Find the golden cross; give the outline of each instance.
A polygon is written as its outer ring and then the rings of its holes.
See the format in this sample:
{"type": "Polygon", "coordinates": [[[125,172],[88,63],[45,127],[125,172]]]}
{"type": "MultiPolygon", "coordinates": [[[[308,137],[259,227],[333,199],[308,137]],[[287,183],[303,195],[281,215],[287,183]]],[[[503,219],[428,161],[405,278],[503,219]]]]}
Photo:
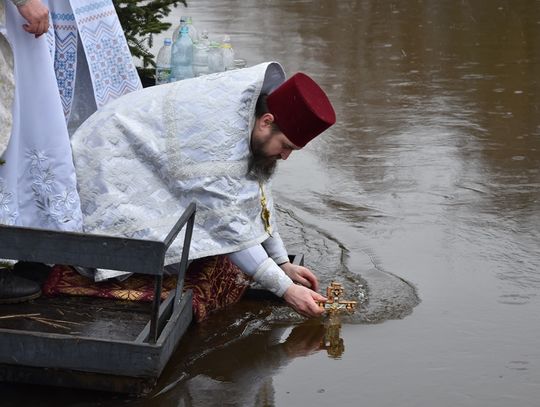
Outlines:
{"type": "Polygon", "coordinates": [[[262,183],[259,183],[261,194],[260,202],[262,207],[261,214],[261,218],[263,222],[265,230],[271,237],[272,235],[272,227],[270,221],[270,215],[271,215],[270,211],[267,206],[267,201],[263,187],[262,183]]]}
{"type": "Polygon", "coordinates": [[[317,301],[319,307],[331,312],[341,310],[345,310],[349,312],[353,312],[356,308],[357,304],[357,301],[341,300],[342,296],[344,292],[344,290],[341,284],[336,282],[333,282],[327,287],[326,292],[327,301],[317,301]]]}

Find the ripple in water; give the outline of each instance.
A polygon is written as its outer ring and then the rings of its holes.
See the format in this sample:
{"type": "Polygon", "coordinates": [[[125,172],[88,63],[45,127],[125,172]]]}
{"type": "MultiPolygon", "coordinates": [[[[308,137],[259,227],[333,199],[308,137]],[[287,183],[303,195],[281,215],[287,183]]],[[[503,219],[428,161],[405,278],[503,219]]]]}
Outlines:
{"type": "MultiPolygon", "coordinates": [[[[368,248],[364,248],[361,253],[351,254],[345,246],[329,233],[299,219],[290,211],[278,206],[281,221],[280,234],[286,242],[290,253],[304,253],[306,266],[313,270],[319,278],[322,292],[333,280],[343,284],[346,299],[354,300],[359,302],[359,308],[353,315],[343,315],[342,321],[346,323],[371,323],[382,322],[386,320],[402,318],[411,313],[413,308],[420,302],[416,290],[413,285],[397,276],[384,270],[383,266],[368,248]],[[363,265],[363,269],[358,272],[351,271],[348,265],[350,261],[363,265]]],[[[297,322],[304,319],[287,307],[277,307],[271,312],[276,321],[285,322],[297,322]]]]}

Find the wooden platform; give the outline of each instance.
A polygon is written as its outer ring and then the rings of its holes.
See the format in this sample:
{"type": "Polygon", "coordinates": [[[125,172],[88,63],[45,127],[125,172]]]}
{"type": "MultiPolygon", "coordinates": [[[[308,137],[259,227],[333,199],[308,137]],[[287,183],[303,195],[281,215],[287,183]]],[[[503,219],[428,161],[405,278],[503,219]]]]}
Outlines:
{"type": "Polygon", "coordinates": [[[0,258],[11,258],[48,264],[68,264],[135,272],[155,276],[154,303],[142,303],[86,297],[65,297],[41,298],[25,303],[0,306],[0,381],[20,382],[53,385],[140,394],[151,390],[192,319],[192,296],[190,291],[183,292],[183,284],[196,207],[192,204],[182,216],[164,241],[148,241],[66,232],[47,231],[34,229],[0,226],[0,258]],[[167,249],[185,225],[184,249],[177,286],[164,301],[160,301],[164,259],[167,249]]]}
{"type": "MultiPolygon", "coordinates": [[[[16,311],[20,314],[39,314],[38,320],[27,317],[0,320],[0,380],[92,389],[135,394],[146,393],[152,389],[182,336],[191,322],[191,293],[184,293],[176,311],[172,309],[173,301],[163,302],[169,304],[168,311],[163,308],[163,314],[170,313],[170,317],[164,320],[160,335],[155,343],[148,342],[150,305],[86,297],[63,297],[35,300],[16,311]]],[[[0,316],[13,315],[4,310],[0,316]]]]}
{"type": "Polygon", "coordinates": [[[148,322],[150,315],[150,309],[149,304],[130,301],[119,301],[89,297],[63,296],[59,297],[42,297],[26,303],[0,305],[0,330],[14,330],[48,334],[55,334],[93,338],[128,341],[135,340],[148,322]]]}

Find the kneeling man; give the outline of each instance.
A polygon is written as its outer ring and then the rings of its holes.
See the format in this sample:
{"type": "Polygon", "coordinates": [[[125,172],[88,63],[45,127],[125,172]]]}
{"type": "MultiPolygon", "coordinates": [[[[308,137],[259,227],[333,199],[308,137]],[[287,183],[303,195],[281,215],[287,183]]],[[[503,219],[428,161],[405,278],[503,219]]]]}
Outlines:
{"type": "MultiPolygon", "coordinates": [[[[71,138],[86,232],[162,241],[188,205],[195,201],[197,209],[189,259],[226,254],[240,269],[273,293],[281,297],[298,312],[307,316],[317,316],[323,312],[315,302],[325,298],[318,293],[317,277],[307,268],[291,264],[276,226],[270,180],[278,160],[285,159],[335,123],[335,113],[324,91],[307,75],[299,73],[286,80],[281,66],[276,63],[265,63],[249,68],[221,73],[149,88],[126,95],[107,105],[88,119],[71,138]]],[[[182,232],[167,253],[166,264],[179,263],[183,243],[182,232]]],[[[96,279],[109,278],[119,274],[99,270],[96,279]]]]}

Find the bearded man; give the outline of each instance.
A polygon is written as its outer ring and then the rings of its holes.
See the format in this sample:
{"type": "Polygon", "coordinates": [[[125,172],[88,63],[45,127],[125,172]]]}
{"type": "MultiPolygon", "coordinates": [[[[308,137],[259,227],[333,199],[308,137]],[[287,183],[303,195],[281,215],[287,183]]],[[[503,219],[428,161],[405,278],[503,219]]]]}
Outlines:
{"type": "MultiPolygon", "coordinates": [[[[189,204],[195,201],[197,210],[189,258],[196,259],[218,255],[228,255],[232,262],[268,290],[281,297],[298,312],[307,316],[316,316],[322,313],[316,302],[324,300],[318,291],[317,277],[307,268],[291,264],[276,225],[270,181],[278,159],[284,159],[335,123],[335,113],[324,91],[307,75],[298,73],[286,81],[283,70],[278,63],[265,63],[250,68],[225,72],[153,87],[129,94],[105,106],[88,119],[72,137],[72,145],[86,232],[156,240],[164,238],[189,204]]],[[[180,262],[183,231],[166,254],[166,265],[180,262]]],[[[98,269],[95,276],[96,280],[111,278],[124,273],[98,269]]]]}

